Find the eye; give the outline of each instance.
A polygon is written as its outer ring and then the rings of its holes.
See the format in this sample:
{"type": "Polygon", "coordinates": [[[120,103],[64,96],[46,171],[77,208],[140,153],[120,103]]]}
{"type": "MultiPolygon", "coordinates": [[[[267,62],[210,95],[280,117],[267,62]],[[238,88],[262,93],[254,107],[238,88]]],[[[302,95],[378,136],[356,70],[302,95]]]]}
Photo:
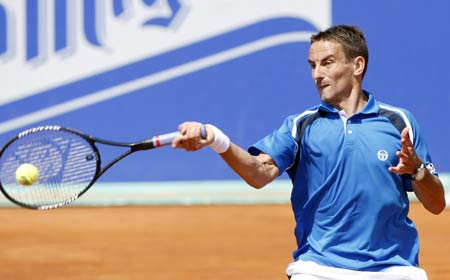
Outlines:
{"type": "Polygon", "coordinates": [[[323,64],[324,66],[328,66],[334,63],[334,60],[332,59],[328,59],[324,61],[323,64]]]}

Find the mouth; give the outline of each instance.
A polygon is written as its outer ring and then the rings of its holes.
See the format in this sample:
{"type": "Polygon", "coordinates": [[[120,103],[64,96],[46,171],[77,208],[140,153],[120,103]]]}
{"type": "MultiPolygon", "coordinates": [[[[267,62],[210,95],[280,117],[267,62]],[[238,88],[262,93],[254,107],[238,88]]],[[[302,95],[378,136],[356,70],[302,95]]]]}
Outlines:
{"type": "Polygon", "coordinates": [[[330,85],[328,84],[318,84],[317,86],[318,90],[322,90],[330,85]]]}

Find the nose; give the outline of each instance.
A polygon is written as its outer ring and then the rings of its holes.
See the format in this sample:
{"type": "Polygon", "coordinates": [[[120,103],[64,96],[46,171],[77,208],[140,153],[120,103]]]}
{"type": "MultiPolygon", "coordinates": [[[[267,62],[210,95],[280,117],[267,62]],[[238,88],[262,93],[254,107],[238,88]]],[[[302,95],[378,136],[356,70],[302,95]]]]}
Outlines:
{"type": "Polygon", "coordinates": [[[323,73],[320,66],[317,66],[312,69],[312,76],[315,81],[317,81],[323,78],[323,73]]]}

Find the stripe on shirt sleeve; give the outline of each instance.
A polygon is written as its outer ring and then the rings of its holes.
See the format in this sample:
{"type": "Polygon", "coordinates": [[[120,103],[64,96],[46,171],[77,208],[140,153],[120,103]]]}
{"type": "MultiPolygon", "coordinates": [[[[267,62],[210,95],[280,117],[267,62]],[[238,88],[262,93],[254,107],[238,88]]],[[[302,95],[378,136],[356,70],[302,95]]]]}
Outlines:
{"type": "Polygon", "coordinates": [[[298,125],[299,121],[305,117],[305,116],[313,114],[317,112],[319,110],[317,109],[315,110],[309,110],[305,111],[293,119],[292,136],[297,141],[301,140],[299,139],[297,139],[298,125]]]}
{"type": "Polygon", "coordinates": [[[411,140],[412,143],[414,143],[414,134],[411,123],[404,111],[401,110],[401,109],[384,104],[379,104],[379,107],[383,109],[397,113],[403,120],[405,123],[406,127],[410,128],[409,129],[409,136],[411,140]]]}

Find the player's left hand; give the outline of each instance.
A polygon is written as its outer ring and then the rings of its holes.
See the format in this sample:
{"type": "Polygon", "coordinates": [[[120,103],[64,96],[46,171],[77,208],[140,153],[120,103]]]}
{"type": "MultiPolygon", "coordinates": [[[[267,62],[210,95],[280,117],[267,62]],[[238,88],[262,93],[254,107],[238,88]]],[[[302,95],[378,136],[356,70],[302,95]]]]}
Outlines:
{"type": "Polygon", "coordinates": [[[389,167],[389,171],[399,174],[413,174],[420,165],[422,161],[417,155],[409,136],[409,128],[406,127],[402,130],[401,135],[401,143],[402,147],[400,151],[397,151],[396,155],[399,157],[399,163],[395,166],[389,167]]]}

